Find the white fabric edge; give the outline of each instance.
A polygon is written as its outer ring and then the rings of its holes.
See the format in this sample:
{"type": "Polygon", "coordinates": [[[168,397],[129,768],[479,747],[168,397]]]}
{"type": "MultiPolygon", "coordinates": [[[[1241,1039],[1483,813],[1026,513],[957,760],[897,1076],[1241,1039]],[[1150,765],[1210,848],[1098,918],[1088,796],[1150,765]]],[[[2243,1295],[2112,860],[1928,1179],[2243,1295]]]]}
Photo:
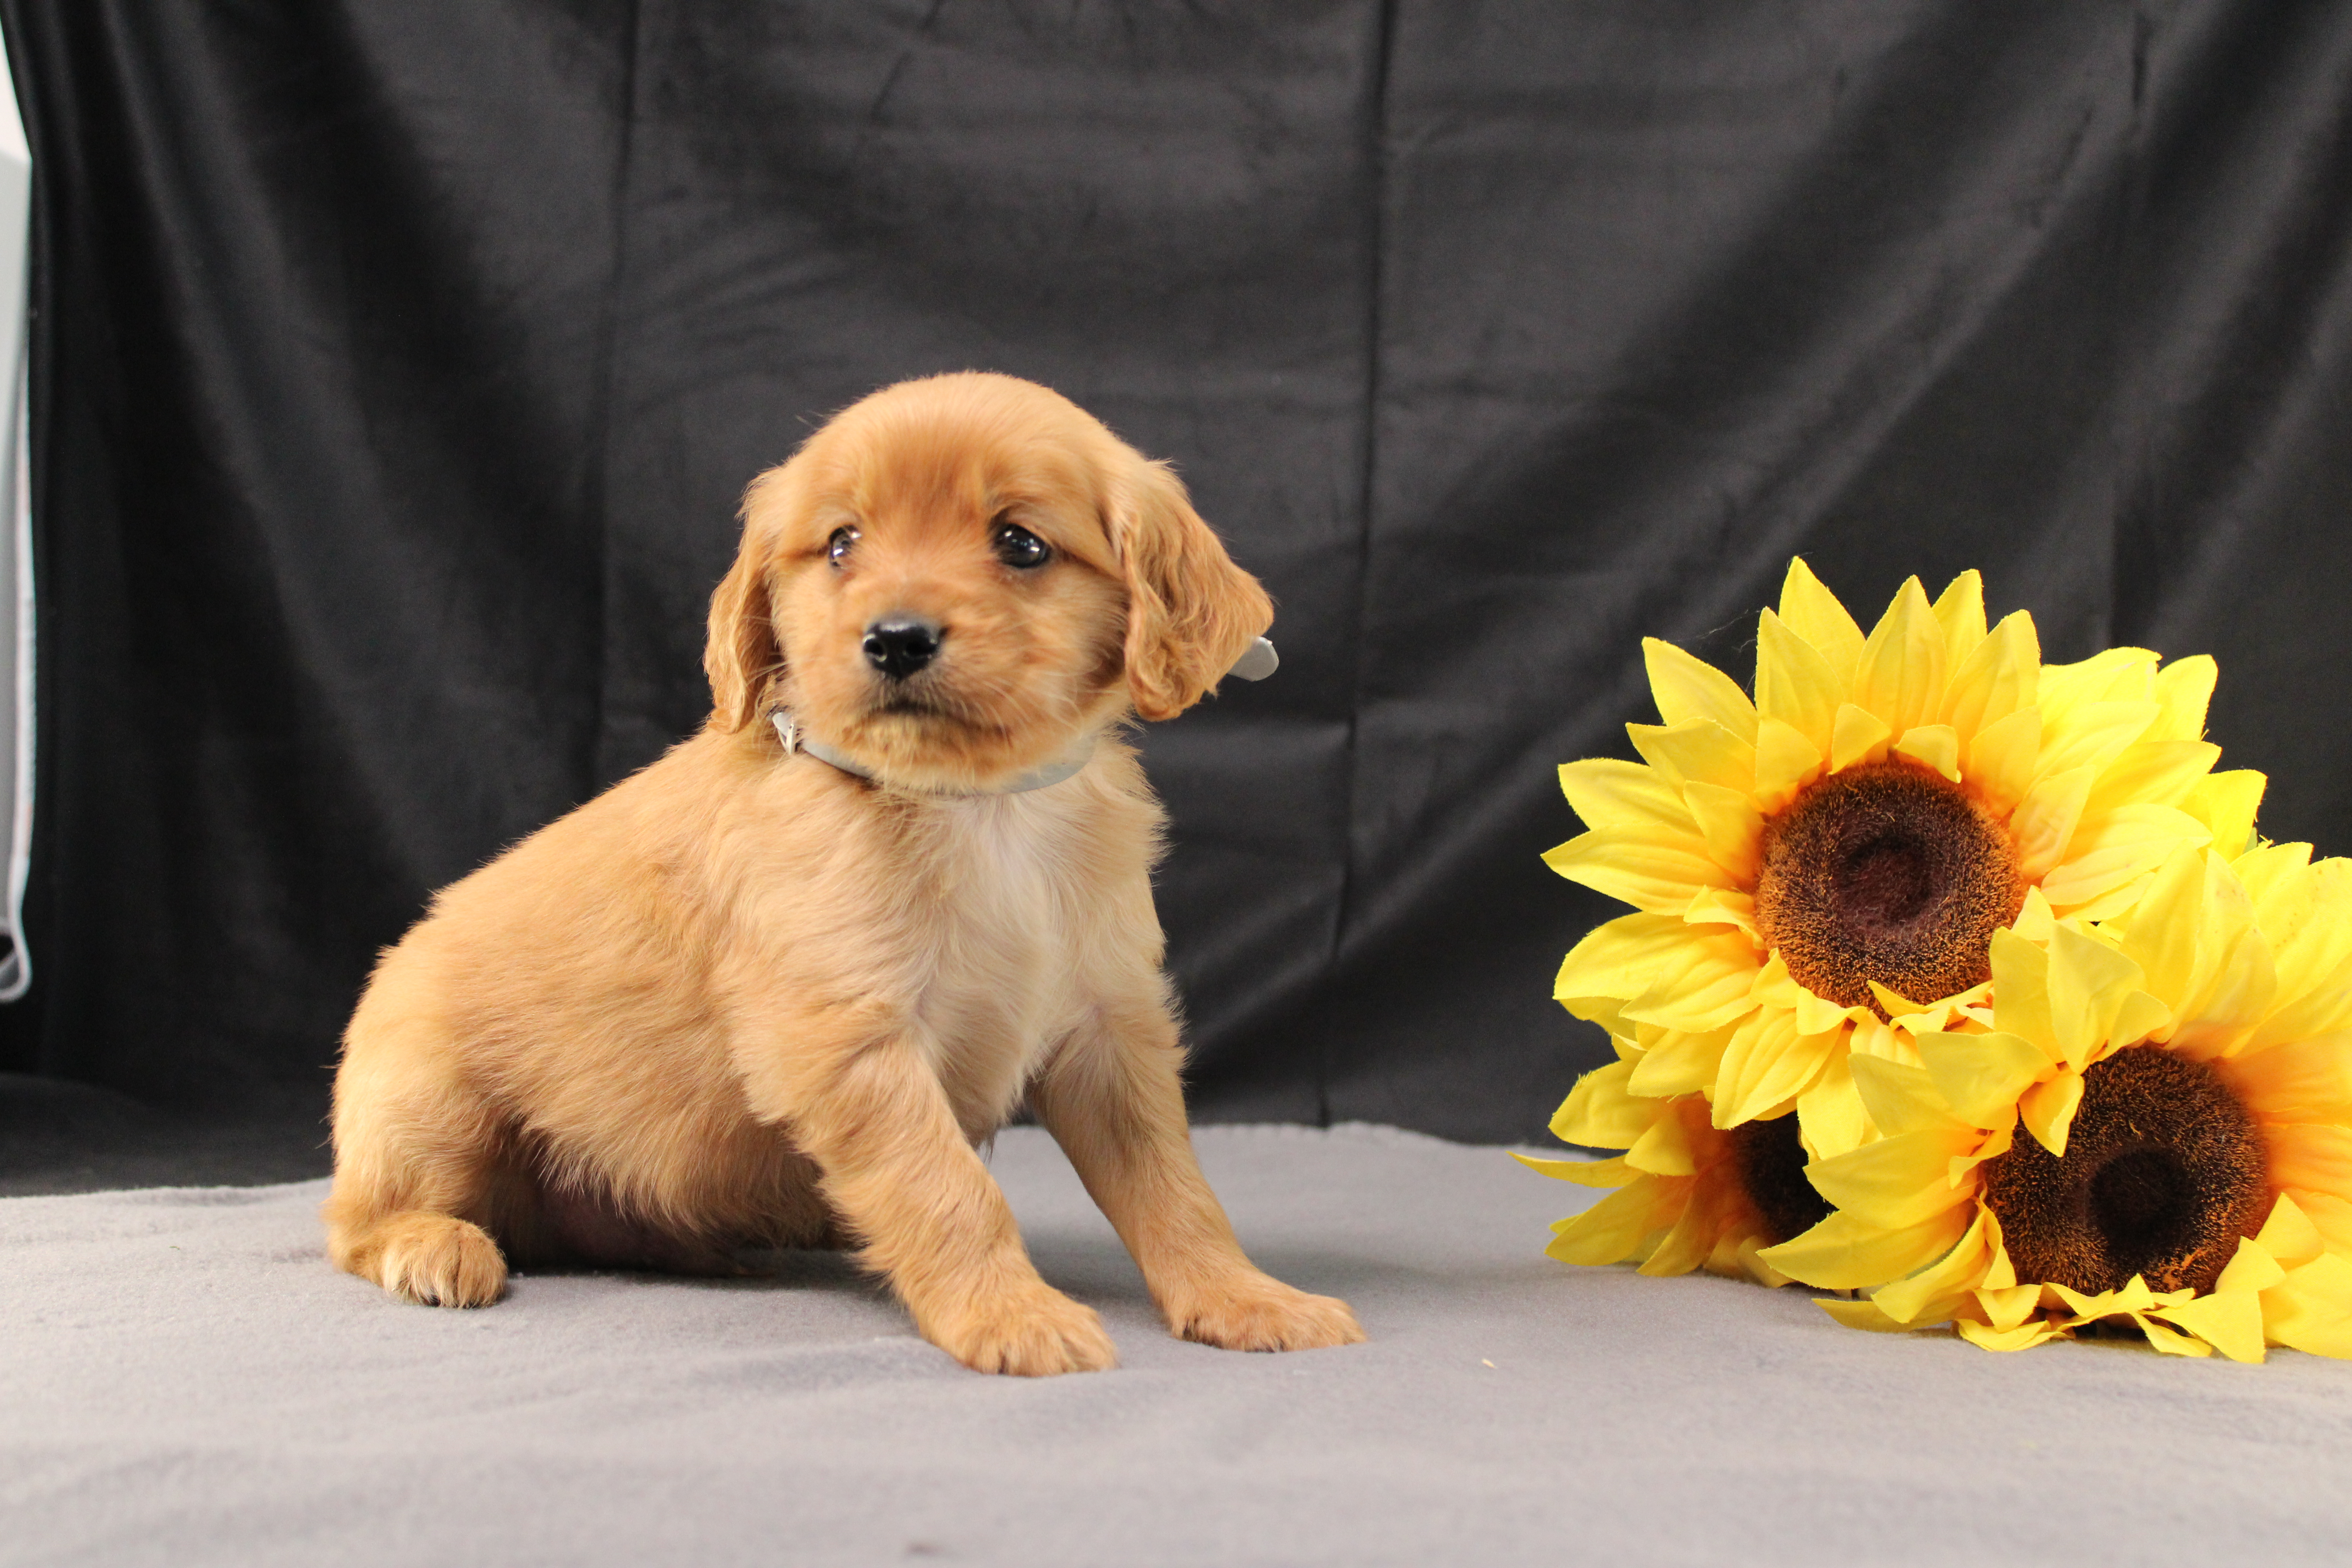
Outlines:
{"type": "Polygon", "coordinates": [[[29,871],[34,809],[34,770],[37,733],[35,720],[37,643],[29,450],[29,346],[18,357],[13,520],[16,646],[15,650],[16,732],[14,739],[15,782],[7,868],[5,926],[13,949],[0,963],[0,1003],[12,1002],[25,994],[32,981],[32,965],[23,921],[23,904],[29,871]]]}
{"type": "Polygon", "coordinates": [[[16,324],[14,363],[5,368],[14,403],[10,508],[16,621],[13,774],[5,907],[0,915],[12,948],[0,961],[0,1004],[22,998],[31,984],[32,969],[23,921],[23,902],[28,879],[33,822],[36,733],[36,623],[29,446],[29,267],[31,156],[5,47],[0,45],[0,159],[20,164],[25,172],[22,220],[0,239],[0,248],[14,247],[16,261],[15,299],[4,301],[16,324]]]}

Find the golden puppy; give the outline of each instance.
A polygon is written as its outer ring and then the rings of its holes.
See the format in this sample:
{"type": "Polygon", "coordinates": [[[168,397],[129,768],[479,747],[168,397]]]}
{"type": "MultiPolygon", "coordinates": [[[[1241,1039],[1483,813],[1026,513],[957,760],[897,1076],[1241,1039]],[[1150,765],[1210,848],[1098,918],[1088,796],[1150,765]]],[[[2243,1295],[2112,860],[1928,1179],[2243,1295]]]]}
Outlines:
{"type": "Polygon", "coordinates": [[[699,735],[438,895],[428,916],[383,957],[349,1027],[334,1097],[335,1183],[324,1214],[334,1263],[416,1302],[478,1306],[501,1294],[507,1257],[722,1269],[733,1247],[857,1244],[930,1340],[973,1369],[1040,1375],[1115,1363],[1097,1315],[1043,1282],[976,1149],[1025,1095],[1133,1255],[1173,1332],[1223,1347],[1270,1350],[1336,1345],[1362,1338],[1344,1303],[1296,1291],[1252,1267],[1195,1163],[1181,1097],[1179,1035],[1149,882],[1164,821],[1131,751],[1112,733],[1129,712],[1164,720],[1201,699],[1270,622],[1270,602],[1192,510],[1181,483],[1055,393],[1004,376],[962,374],[896,385],[855,405],[749,489],[740,555],[713,597],[706,662],[716,710],[699,735]]]}

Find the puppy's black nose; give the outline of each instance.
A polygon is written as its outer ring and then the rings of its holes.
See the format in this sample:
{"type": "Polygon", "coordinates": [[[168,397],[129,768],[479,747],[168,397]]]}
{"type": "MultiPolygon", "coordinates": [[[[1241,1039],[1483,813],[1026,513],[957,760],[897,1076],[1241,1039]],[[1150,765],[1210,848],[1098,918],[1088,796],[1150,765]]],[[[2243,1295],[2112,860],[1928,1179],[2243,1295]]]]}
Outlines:
{"type": "Polygon", "coordinates": [[[862,644],[866,659],[877,669],[892,679],[902,679],[924,668],[937,655],[944,632],[937,623],[918,616],[894,616],[869,624],[862,644]]]}

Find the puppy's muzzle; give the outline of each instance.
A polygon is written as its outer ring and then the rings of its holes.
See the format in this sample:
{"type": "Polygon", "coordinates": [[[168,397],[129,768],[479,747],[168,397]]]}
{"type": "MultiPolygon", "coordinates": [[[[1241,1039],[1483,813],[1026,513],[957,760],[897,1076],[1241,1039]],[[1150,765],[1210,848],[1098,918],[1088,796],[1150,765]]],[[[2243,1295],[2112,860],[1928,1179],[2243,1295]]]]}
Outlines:
{"type": "Polygon", "coordinates": [[[905,679],[930,664],[937,655],[944,636],[944,627],[924,617],[891,615],[868,625],[861,646],[867,661],[877,669],[893,680],[905,679]]]}

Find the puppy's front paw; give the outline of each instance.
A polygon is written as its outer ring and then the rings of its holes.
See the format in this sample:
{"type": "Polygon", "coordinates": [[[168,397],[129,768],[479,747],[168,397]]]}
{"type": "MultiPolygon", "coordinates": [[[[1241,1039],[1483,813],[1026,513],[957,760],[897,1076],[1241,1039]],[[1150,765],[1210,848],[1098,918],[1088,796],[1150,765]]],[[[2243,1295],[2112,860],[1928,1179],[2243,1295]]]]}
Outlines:
{"type": "Polygon", "coordinates": [[[1254,1351],[1286,1351],[1324,1348],[1364,1342],[1366,1337],[1349,1305],[1338,1299],[1307,1294],[1263,1274],[1251,1274],[1202,1290],[1184,1303],[1172,1304],[1169,1314],[1171,1331],[1179,1337],[1228,1349],[1254,1351]]]}
{"type": "Polygon", "coordinates": [[[1070,1372],[1108,1370],[1117,1365],[1117,1353],[1096,1312],[1042,1283],[980,1300],[950,1321],[925,1324],[926,1337],[977,1372],[1044,1377],[1070,1372]]]}
{"type": "Polygon", "coordinates": [[[506,1264],[494,1240],[478,1226],[450,1215],[420,1212],[399,1215],[386,1225],[375,1273],[378,1283],[395,1295],[419,1304],[465,1308],[486,1305],[498,1300],[506,1284],[506,1264]]]}

